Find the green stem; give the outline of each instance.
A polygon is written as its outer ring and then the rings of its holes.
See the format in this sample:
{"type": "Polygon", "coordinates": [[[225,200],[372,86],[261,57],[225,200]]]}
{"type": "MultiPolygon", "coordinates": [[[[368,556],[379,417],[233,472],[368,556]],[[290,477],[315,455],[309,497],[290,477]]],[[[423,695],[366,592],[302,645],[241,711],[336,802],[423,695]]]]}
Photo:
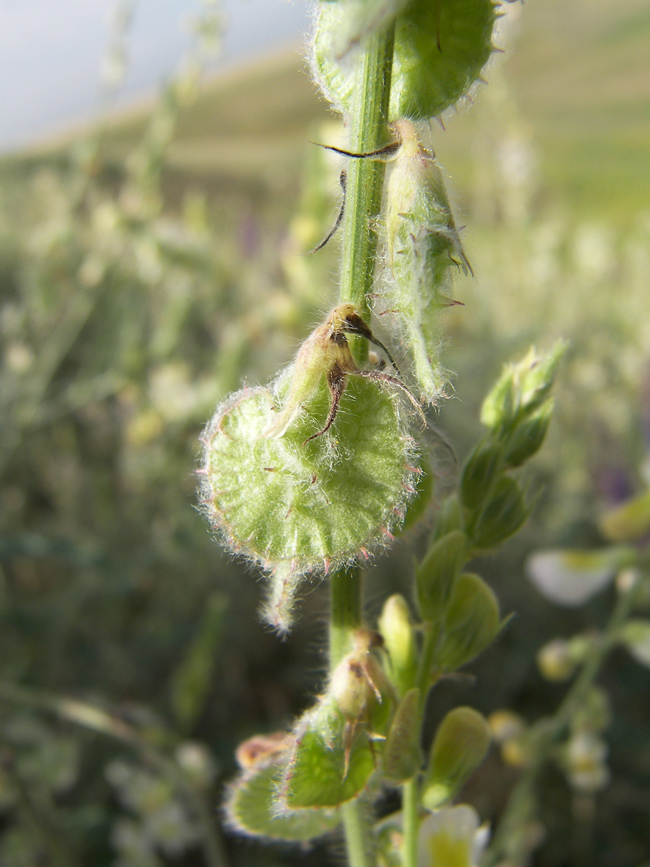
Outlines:
{"type": "Polygon", "coordinates": [[[402,854],[402,861],[403,867],[416,867],[418,858],[419,811],[420,791],[420,783],[417,773],[414,778],[406,783],[402,789],[402,811],[404,840],[402,854]]]}
{"type": "MultiPolygon", "coordinates": [[[[407,782],[402,789],[402,808],[404,843],[403,848],[403,867],[416,867],[418,858],[419,815],[420,801],[420,782],[417,774],[413,779],[407,782]]],[[[424,623],[423,628],[424,636],[416,680],[416,685],[420,691],[420,716],[423,717],[432,680],[433,661],[438,641],[439,629],[436,623],[424,623]]]]}
{"type": "MultiPolygon", "coordinates": [[[[372,289],[375,270],[377,239],[375,224],[381,205],[385,165],[382,161],[353,159],[347,168],[346,210],[343,227],[343,244],[339,301],[352,303],[364,319],[369,319],[368,296],[372,289]]],[[[394,27],[385,32],[371,36],[359,63],[352,114],[350,121],[350,151],[364,153],[379,147],[387,141],[386,123],[389,103],[394,39],[394,27]]],[[[362,362],[367,354],[367,344],[359,338],[355,345],[356,354],[362,362]]]]}
{"type": "MultiPolygon", "coordinates": [[[[369,160],[352,160],[348,170],[346,199],[347,203],[343,227],[343,245],[339,301],[353,304],[364,319],[369,319],[368,296],[373,286],[377,240],[375,222],[381,208],[384,164],[369,160]]],[[[374,149],[386,141],[386,122],[389,102],[394,38],[394,27],[370,37],[358,66],[355,94],[350,127],[350,149],[360,153],[374,149]]],[[[362,625],[362,585],[360,569],[334,573],[331,580],[330,671],[334,669],[341,659],[350,649],[354,632],[362,625]]],[[[372,833],[361,800],[357,799],[342,806],[343,823],[349,867],[371,867],[376,862],[372,850],[372,833]]],[[[364,340],[355,340],[355,353],[360,364],[367,358],[367,346],[364,340]]]]}
{"type": "Polygon", "coordinates": [[[333,671],[344,656],[351,651],[352,640],[354,632],[362,625],[362,577],[360,568],[356,567],[349,570],[341,570],[333,574],[330,581],[330,671],[333,671]]]}
{"type": "Polygon", "coordinates": [[[585,663],[550,724],[538,741],[535,760],[522,775],[510,794],[507,806],[483,863],[485,867],[491,867],[507,859],[509,841],[517,837],[514,833],[522,821],[522,810],[527,811],[538,775],[549,759],[552,747],[564,737],[577,710],[583,705],[586,695],[593,683],[605,658],[617,641],[622,626],[633,607],[642,582],[637,578],[620,596],[597,648],[585,663]]]}

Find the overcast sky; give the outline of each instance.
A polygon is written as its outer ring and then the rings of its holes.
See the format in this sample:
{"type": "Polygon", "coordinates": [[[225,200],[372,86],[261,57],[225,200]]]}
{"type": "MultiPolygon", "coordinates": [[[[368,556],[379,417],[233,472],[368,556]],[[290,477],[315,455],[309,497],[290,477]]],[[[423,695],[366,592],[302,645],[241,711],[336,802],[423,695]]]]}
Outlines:
{"type": "MultiPolygon", "coordinates": [[[[100,69],[110,33],[109,19],[119,0],[0,0],[0,148],[5,151],[88,116],[98,107],[100,94],[100,69]]],[[[129,98],[152,89],[173,72],[189,43],[187,21],[201,10],[201,0],[135,0],[135,10],[129,33],[129,66],[122,98],[129,98]]],[[[308,0],[222,0],[228,22],[221,63],[230,63],[286,44],[297,43],[308,26],[309,6],[308,0]]]]}

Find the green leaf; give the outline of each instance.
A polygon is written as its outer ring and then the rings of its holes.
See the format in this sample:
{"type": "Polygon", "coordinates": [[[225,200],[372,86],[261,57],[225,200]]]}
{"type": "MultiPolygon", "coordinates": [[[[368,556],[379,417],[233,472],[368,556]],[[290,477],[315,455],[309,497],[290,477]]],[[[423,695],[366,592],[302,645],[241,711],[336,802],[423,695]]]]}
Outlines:
{"type": "Polygon", "coordinates": [[[437,665],[443,670],[454,671],[473,659],[493,641],[501,627],[498,601],[491,589],[479,576],[472,573],[464,573],[459,577],[445,615],[443,637],[436,660],[437,665]]]}
{"type": "Polygon", "coordinates": [[[366,787],[375,769],[375,751],[366,730],[361,727],[355,728],[331,702],[326,702],[315,711],[309,712],[297,728],[295,745],[279,790],[282,801],[292,810],[316,807],[336,807],[358,796],[366,787]]]}
{"type": "Polygon", "coordinates": [[[239,833],[271,840],[300,841],[308,841],[323,835],[332,830],[339,824],[340,819],[337,810],[301,810],[293,813],[284,806],[278,809],[277,788],[278,778],[282,776],[283,768],[280,763],[262,763],[261,767],[254,767],[246,771],[229,786],[225,807],[228,824],[239,833]]]}
{"type": "Polygon", "coordinates": [[[422,718],[419,709],[420,689],[414,688],[407,692],[396,710],[385,744],[383,764],[385,776],[392,782],[402,783],[413,777],[419,770],[422,764],[422,754],[420,743],[422,718]]]}
{"type": "Polygon", "coordinates": [[[455,582],[466,560],[468,551],[468,540],[465,534],[460,531],[453,531],[435,542],[430,548],[416,572],[419,605],[422,616],[425,620],[433,621],[440,617],[446,605],[455,582]]]}
{"type": "Polygon", "coordinates": [[[435,810],[455,796],[472,772],[482,763],[488,750],[491,738],[490,728],[481,714],[468,707],[461,707],[453,710],[447,714],[438,729],[431,750],[429,764],[423,786],[423,802],[426,809],[435,810]]]}

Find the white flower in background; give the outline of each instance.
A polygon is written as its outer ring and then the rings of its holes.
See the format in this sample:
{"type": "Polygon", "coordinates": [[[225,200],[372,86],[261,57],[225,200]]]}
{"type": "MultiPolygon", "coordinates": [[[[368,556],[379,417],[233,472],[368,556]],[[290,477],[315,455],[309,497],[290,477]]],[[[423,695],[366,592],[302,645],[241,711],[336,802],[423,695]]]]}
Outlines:
{"type": "Polygon", "coordinates": [[[637,662],[647,667],[650,667],[650,621],[639,619],[631,619],[624,626],[622,632],[622,640],[627,649],[637,662]]]}
{"type": "Polygon", "coordinates": [[[556,550],[537,552],[529,557],[526,566],[528,576],[537,589],[549,600],[565,607],[576,607],[583,604],[611,583],[620,565],[617,549],[608,549],[603,551],[594,551],[556,550]]]}
{"type": "Polygon", "coordinates": [[[606,787],[610,778],[610,773],[606,763],[607,747],[604,741],[595,734],[586,732],[579,732],[570,738],[567,744],[565,756],[567,774],[571,785],[577,790],[589,793],[593,793],[606,787]]]}
{"type": "Polygon", "coordinates": [[[476,867],[487,844],[489,833],[487,826],[479,827],[480,821],[477,812],[469,805],[461,805],[435,811],[423,821],[420,826],[418,867],[476,867]]]}

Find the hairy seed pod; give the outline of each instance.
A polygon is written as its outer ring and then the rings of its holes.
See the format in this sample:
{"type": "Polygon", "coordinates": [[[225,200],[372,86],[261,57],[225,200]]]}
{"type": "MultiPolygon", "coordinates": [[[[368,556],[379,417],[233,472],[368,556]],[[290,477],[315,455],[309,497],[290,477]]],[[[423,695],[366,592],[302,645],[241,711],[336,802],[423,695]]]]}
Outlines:
{"type": "Polygon", "coordinates": [[[289,627],[296,588],[306,574],[320,575],[367,558],[373,549],[386,544],[403,518],[407,503],[416,491],[415,442],[408,434],[408,415],[393,386],[399,380],[379,372],[358,370],[351,356],[345,335],[344,321],[358,334],[362,328],[351,305],[342,305],[305,341],[294,364],[279,377],[273,387],[246,388],[229,397],[218,409],[203,434],[203,456],[199,472],[202,508],[227,549],[259,564],[272,578],[265,618],[281,631],[289,627]]]}
{"type": "MultiPolygon", "coordinates": [[[[391,95],[389,119],[405,117],[415,120],[427,119],[437,115],[466,95],[493,51],[492,35],[498,7],[492,0],[411,0],[397,10],[391,95]]],[[[357,39],[348,31],[351,14],[358,4],[358,0],[339,0],[339,2],[322,2],[313,41],[311,62],[314,77],[327,99],[347,117],[351,110],[355,71],[351,50],[376,29],[373,18],[373,26],[359,27],[357,39]]],[[[375,16],[384,26],[396,15],[396,7],[392,6],[386,16],[375,16]]]]}
{"type": "Polygon", "coordinates": [[[412,360],[415,377],[423,399],[435,403],[444,393],[446,374],[438,360],[440,312],[454,303],[450,297],[452,270],[472,271],[459,237],[442,174],[434,156],[420,144],[416,127],[409,120],[399,120],[393,125],[400,144],[387,182],[385,228],[386,236],[387,278],[382,288],[381,301],[385,308],[396,312],[412,360]]]}

